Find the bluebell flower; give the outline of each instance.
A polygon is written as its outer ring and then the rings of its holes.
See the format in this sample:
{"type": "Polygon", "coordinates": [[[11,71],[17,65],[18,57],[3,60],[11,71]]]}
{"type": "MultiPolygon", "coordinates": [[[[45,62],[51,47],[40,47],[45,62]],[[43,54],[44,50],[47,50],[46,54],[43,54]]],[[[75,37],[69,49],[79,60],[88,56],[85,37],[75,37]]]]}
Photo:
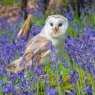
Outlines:
{"type": "Polygon", "coordinates": [[[38,24],[33,24],[31,30],[30,28],[30,32],[29,39],[30,39],[34,36],[35,36],[39,33],[41,32],[42,28],[42,26],[38,24]]]}
{"type": "Polygon", "coordinates": [[[76,70],[72,70],[74,71],[71,71],[70,76],[70,81],[72,84],[72,86],[75,86],[76,82],[79,81],[79,76],[77,71],[76,70]]]}
{"type": "Polygon", "coordinates": [[[38,10],[37,9],[36,15],[39,17],[43,19],[44,17],[44,15],[42,11],[38,10]]]}
{"type": "Polygon", "coordinates": [[[92,87],[89,83],[88,87],[84,87],[82,88],[84,93],[89,95],[93,95],[93,92],[92,87]]]}
{"type": "Polygon", "coordinates": [[[73,0],[73,1],[75,4],[77,0],[73,0]]]}
{"type": "Polygon", "coordinates": [[[47,95],[58,95],[58,90],[55,88],[50,88],[46,94],[47,95]]]}
{"type": "Polygon", "coordinates": [[[53,64],[56,64],[57,58],[56,60],[56,56],[52,56],[51,59],[53,64]]]}
{"type": "Polygon", "coordinates": [[[75,93],[71,92],[69,92],[68,95],[75,95],[75,93]]]}
{"type": "Polygon", "coordinates": [[[76,38],[72,38],[68,36],[67,37],[65,43],[66,49],[67,49],[69,54],[71,58],[73,58],[76,63],[76,65],[80,66],[81,67],[86,71],[84,72],[90,72],[91,74],[91,71],[94,71],[92,67],[94,67],[94,57],[95,59],[94,53],[95,49],[94,48],[95,44],[93,43],[95,42],[94,38],[95,34],[95,30],[93,29],[84,29],[83,33],[81,34],[80,35],[80,36],[76,38]]]}
{"type": "Polygon", "coordinates": [[[95,76],[95,67],[92,67],[91,69],[91,73],[93,76],[94,78],[95,76]]]}
{"type": "Polygon", "coordinates": [[[83,1],[88,2],[90,0],[85,0],[83,1]]]}
{"type": "Polygon", "coordinates": [[[63,60],[62,58],[62,63],[65,68],[70,68],[70,63],[67,62],[65,58],[63,60]]]}
{"type": "Polygon", "coordinates": [[[11,84],[4,89],[3,90],[3,94],[16,94],[16,92],[15,87],[11,84]]]}
{"type": "Polygon", "coordinates": [[[2,75],[6,75],[7,73],[6,69],[6,65],[3,65],[1,69],[0,67],[0,74],[2,75]]]}
{"type": "Polygon", "coordinates": [[[62,83],[62,75],[60,75],[58,79],[58,84],[61,85],[62,83]]]}
{"type": "Polygon", "coordinates": [[[12,73],[10,73],[10,75],[8,77],[10,81],[15,81],[15,82],[20,78],[16,75],[18,74],[12,73]]]}

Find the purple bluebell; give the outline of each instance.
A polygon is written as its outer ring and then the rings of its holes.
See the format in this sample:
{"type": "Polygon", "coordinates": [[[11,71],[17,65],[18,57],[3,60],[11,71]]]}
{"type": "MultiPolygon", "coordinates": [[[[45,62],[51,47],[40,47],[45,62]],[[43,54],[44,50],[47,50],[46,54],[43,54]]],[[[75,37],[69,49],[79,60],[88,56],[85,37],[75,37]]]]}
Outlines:
{"type": "Polygon", "coordinates": [[[93,95],[93,93],[92,86],[90,84],[86,87],[81,88],[83,89],[84,94],[93,95]]]}
{"type": "Polygon", "coordinates": [[[70,81],[72,84],[72,86],[75,86],[76,82],[79,81],[79,76],[77,71],[76,70],[72,70],[74,71],[71,71],[70,76],[70,81]]]}
{"type": "Polygon", "coordinates": [[[9,86],[5,86],[7,87],[3,89],[3,94],[16,94],[16,92],[15,88],[11,82],[10,82],[9,86]]]}
{"type": "Polygon", "coordinates": [[[67,49],[69,54],[71,57],[72,58],[73,58],[76,63],[76,65],[78,65],[84,69],[86,73],[87,72],[90,72],[94,70],[92,70],[93,68],[91,67],[94,67],[94,58],[95,58],[94,54],[95,48],[94,50],[95,42],[94,44],[95,40],[94,41],[95,30],[93,29],[84,29],[83,33],[81,33],[79,37],[75,38],[74,38],[67,36],[65,44],[66,48],[67,49]]]}
{"type": "Polygon", "coordinates": [[[49,88],[48,93],[47,91],[46,95],[58,95],[58,90],[55,88],[49,88]]]}

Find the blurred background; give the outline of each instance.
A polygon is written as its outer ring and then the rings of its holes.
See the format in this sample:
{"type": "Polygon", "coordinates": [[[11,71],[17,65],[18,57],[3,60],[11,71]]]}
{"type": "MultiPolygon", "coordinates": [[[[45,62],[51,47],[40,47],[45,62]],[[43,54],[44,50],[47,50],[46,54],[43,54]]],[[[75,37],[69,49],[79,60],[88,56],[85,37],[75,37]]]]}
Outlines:
{"type": "Polygon", "coordinates": [[[10,21],[7,22],[12,22],[9,19],[10,18],[14,21],[16,21],[18,19],[18,15],[20,15],[24,17],[24,19],[26,19],[28,14],[31,13],[31,14],[35,14],[39,15],[43,17],[44,13],[45,15],[56,14],[61,14],[65,15],[64,8],[66,8],[65,12],[66,10],[69,11],[70,9],[74,10],[74,13],[79,17],[81,14],[82,10],[86,10],[85,9],[88,4],[90,8],[94,7],[95,3],[94,0],[0,0],[0,17],[4,19],[4,20],[6,19],[10,21]]]}

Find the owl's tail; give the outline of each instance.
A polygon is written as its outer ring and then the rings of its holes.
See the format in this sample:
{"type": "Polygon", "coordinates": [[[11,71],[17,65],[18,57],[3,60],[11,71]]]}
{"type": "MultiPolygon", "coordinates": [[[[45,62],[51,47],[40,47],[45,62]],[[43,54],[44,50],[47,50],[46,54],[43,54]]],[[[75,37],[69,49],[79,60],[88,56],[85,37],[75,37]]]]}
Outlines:
{"type": "Polygon", "coordinates": [[[20,58],[15,60],[6,67],[6,71],[10,72],[17,73],[22,70],[24,69],[24,65],[21,64],[21,62],[23,58],[24,57],[20,57],[20,58]]]}

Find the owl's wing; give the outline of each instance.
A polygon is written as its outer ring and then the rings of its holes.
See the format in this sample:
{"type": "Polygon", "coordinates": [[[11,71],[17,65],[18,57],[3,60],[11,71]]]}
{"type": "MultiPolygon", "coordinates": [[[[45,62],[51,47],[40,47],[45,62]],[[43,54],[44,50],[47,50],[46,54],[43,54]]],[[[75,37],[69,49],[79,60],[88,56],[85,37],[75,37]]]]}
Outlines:
{"type": "Polygon", "coordinates": [[[16,59],[12,62],[6,67],[6,71],[11,72],[12,72],[16,73],[22,69],[20,66],[20,61],[21,63],[22,57],[21,57],[17,59],[16,59]],[[20,67],[20,70],[19,68],[20,67]]]}
{"type": "Polygon", "coordinates": [[[41,58],[45,57],[50,51],[50,49],[48,48],[50,44],[51,46],[52,42],[44,37],[40,35],[38,35],[36,36],[31,39],[30,40],[26,46],[26,48],[23,56],[18,59],[15,60],[7,66],[6,70],[9,72],[12,72],[17,73],[22,70],[31,65],[32,63],[33,60],[35,61],[36,62],[40,62],[41,58]],[[22,63],[23,59],[25,59],[25,64],[24,65],[22,64],[23,62],[22,63]],[[32,57],[33,59],[32,61],[32,57]]]}
{"type": "MultiPolygon", "coordinates": [[[[36,57],[39,59],[47,55],[49,53],[50,49],[49,50],[49,45],[53,44],[52,43],[51,41],[40,35],[35,36],[33,39],[30,40],[26,46],[26,48],[23,56],[27,62],[28,61],[31,60],[32,57],[35,56],[35,59],[36,57]],[[39,56],[40,57],[38,57],[38,56],[39,56]]],[[[35,60],[35,62],[36,61],[38,60],[35,60]]],[[[39,61],[40,61],[41,60],[39,60],[39,61]]]]}

